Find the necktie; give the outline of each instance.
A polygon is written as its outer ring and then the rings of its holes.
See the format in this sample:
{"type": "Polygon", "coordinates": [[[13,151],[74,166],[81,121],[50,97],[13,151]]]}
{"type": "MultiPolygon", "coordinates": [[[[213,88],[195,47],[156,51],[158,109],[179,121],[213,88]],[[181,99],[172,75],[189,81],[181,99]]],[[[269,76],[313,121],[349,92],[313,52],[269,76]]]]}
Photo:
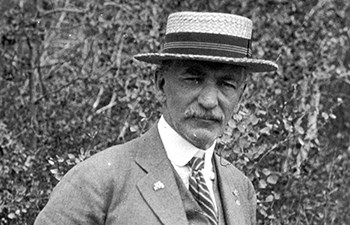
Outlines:
{"type": "Polygon", "coordinates": [[[189,180],[189,189],[199,205],[205,213],[205,214],[208,218],[211,224],[216,225],[218,224],[217,217],[215,209],[215,206],[210,196],[209,190],[206,184],[202,171],[201,171],[204,167],[204,162],[203,158],[199,158],[195,157],[190,160],[189,165],[192,169],[192,171],[189,180]]]}

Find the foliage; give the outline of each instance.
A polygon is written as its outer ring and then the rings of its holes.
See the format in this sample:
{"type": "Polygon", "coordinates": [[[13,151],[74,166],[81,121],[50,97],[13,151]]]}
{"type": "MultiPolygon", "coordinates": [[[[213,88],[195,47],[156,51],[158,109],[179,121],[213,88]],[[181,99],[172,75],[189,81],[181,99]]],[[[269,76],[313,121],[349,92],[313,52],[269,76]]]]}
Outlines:
{"type": "Polygon", "coordinates": [[[187,10],[228,12],[250,17],[254,22],[254,34],[253,55],[258,58],[276,59],[280,67],[276,73],[251,74],[244,102],[239,112],[230,122],[227,130],[221,139],[218,151],[248,175],[255,185],[258,199],[258,224],[349,224],[350,192],[350,107],[350,21],[348,17],[350,10],[350,3],[344,0],[294,1],[275,0],[263,1],[242,0],[232,1],[219,0],[205,1],[194,0],[182,1],[146,0],[142,1],[44,0],[0,0],[0,56],[0,180],[0,224],[32,224],[36,215],[45,204],[53,188],[62,175],[74,165],[106,147],[127,141],[140,135],[156,121],[160,114],[160,104],[155,101],[157,94],[153,88],[153,66],[134,61],[132,56],[140,52],[156,52],[160,50],[167,16],[170,12],[187,10]]]}

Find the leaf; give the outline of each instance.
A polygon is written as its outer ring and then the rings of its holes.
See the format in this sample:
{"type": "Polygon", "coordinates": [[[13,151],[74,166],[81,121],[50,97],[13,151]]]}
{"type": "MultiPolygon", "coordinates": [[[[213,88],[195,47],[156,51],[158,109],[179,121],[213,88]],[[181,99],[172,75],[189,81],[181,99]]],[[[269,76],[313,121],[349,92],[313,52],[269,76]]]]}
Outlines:
{"type": "Polygon", "coordinates": [[[276,184],[279,178],[276,174],[271,174],[273,175],[268,176],[267,181],[269,184],[276,184]]]}
{"type": "Polygon", "coordinates": [[[245,125],[241,123],[241,125],[240,123],[237,127],[240,132],[243,133],[247,130],[246,129],[245,125]]]}
{"type": "Polygon", "coordinates": [[[134,125],[130,127],[130,131],[133,132],[139,131],[138,130],[138,126],[136,125],[134,125]]]}
{"type": "Polygon", "coordinates": [[[332,119],[336,119],[336,115],[332,113],[328,115],[330,116],[329,117],[332,119]]]}
{"type": "Polygon", "coordinates": [[[284,126],[285,128],[288,132],[292,132],[292,126],[291,126],[289,121],[287,119],[283,119],[284,126]]]}
{"type": "Polygon", "coordinates": [[[237,124],[235,120],[231,119],[228,121],[228,126],[232,128],[236,128],[237,124]]]}
{"type": "Polygon", "coordinates": [[[273,192],[274,196],[275,199],[278,200],[281,198],[281,195],[278,193],[273,192]]]}
{"type": "Polygon", "coordinates": [[[242,149],[247,148],[249,145],[250,144],[246,137],[243,137],[239,139],[239,147],[242,149]]]}
{"type": "Polygon", "coordinates": [[[267,187],[267,184],[265,180],[263,179],[262,178],[259,182],[259,188],[264,189],[267,187]]]}
{"type": "Polygon", "coordinates": [[[260,119],[253,114],[252,114],[249,119],[251,124],[254,125],[256,125],[259,121],[260,119]]]}
{"type": "Polygon", "coordinates": [[[298,124],[295,125],[296,132],[297,130],[299,134],[303,135],[305,132],[303,128],[298,124]]]}
{"type": "Polygon", "coordinates": [[[262,172],[263,172],[265,176],[269,176],[271,173],[271,171],[269,169],[265,168],[264,168],[262,172]]]}
{"type": "Polygon", "coordinates": [[[9,219],[15,219],[16,218],[16,214],[14,213],[9,213],[8,216],[9,219]]]}
{"type": "Polygon", "coordinates": [[[321,113],[323,114],[321,114],[324,119],[327,120],[328,120],[329,116],[327,113],[323,112],[321,113]]]}
{"type": "Polygon", "coordinates": [[[282,90],[280,89],[275,89],[275,93],[276,95],[280,95],[282,92],[282,90]]]}
{"type": "Polygon", "coordinates": [[[58,169],[54,168],[56,169],[51,169],[50,172],[55,175],[56,174],[60,173],[58,171],[58,169]]]}
{"type": "Polygon", "coordinates": [[[271,128],[269,127],[265,127],[261,129],[260,132],[260,133],[269,135],[270,133],[271,128]]]}
{"type": "Polygon", "coordinates": [[[272,202],[274,200],[274,196],[272,195],[270,195],[266,197],[265,201],[268,202],[272,202]]]}

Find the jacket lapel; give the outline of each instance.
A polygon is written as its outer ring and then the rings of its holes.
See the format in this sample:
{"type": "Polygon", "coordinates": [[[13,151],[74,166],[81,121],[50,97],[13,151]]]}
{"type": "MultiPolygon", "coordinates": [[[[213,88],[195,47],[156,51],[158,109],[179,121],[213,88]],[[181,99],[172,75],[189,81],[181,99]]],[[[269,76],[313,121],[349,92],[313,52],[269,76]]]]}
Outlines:
{"type": "Polygon", "coordinates": [[[177,185],[171,164],[167,157],[158,132],[157,126],[153,126],[144,136],[142,136],[139,142],[138,151],[135,161],[147,174],[137,182],[137,187],[144,199],[163,224],[188,224],[183,205],[177,185]]]}
{"type": "Polygon", "coordinates": [[[232,166],[227,166],[229,162],[220,158],[215,153],[214,156],[218,182],[218,185],[221,197],[221,201],[223,209],[224,216],[227,224],[234,225],[245,225],[244,213],[242,208],[239,194],[237,190],[238,190],[235,183],[235,175],[231,168],[228,168],[232,166]]]}

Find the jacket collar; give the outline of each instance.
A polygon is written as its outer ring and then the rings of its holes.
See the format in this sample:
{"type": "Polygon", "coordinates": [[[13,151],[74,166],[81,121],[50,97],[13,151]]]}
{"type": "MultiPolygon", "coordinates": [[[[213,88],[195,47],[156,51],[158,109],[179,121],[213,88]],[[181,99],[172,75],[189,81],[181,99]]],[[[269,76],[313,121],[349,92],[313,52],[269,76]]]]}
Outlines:
{"type": "Polygon", "coordinates": [[[181,224],[188,224],[185,212],[178,188],[175,179],[174,173],[170,162],[167,157],[158,132],[156,124],[144,135],[138,140],[138,152],[135,159],[136,163],[147,173],[144,177],[137,182],[137,187],[144,199],[164,225],[181,224]]]}

